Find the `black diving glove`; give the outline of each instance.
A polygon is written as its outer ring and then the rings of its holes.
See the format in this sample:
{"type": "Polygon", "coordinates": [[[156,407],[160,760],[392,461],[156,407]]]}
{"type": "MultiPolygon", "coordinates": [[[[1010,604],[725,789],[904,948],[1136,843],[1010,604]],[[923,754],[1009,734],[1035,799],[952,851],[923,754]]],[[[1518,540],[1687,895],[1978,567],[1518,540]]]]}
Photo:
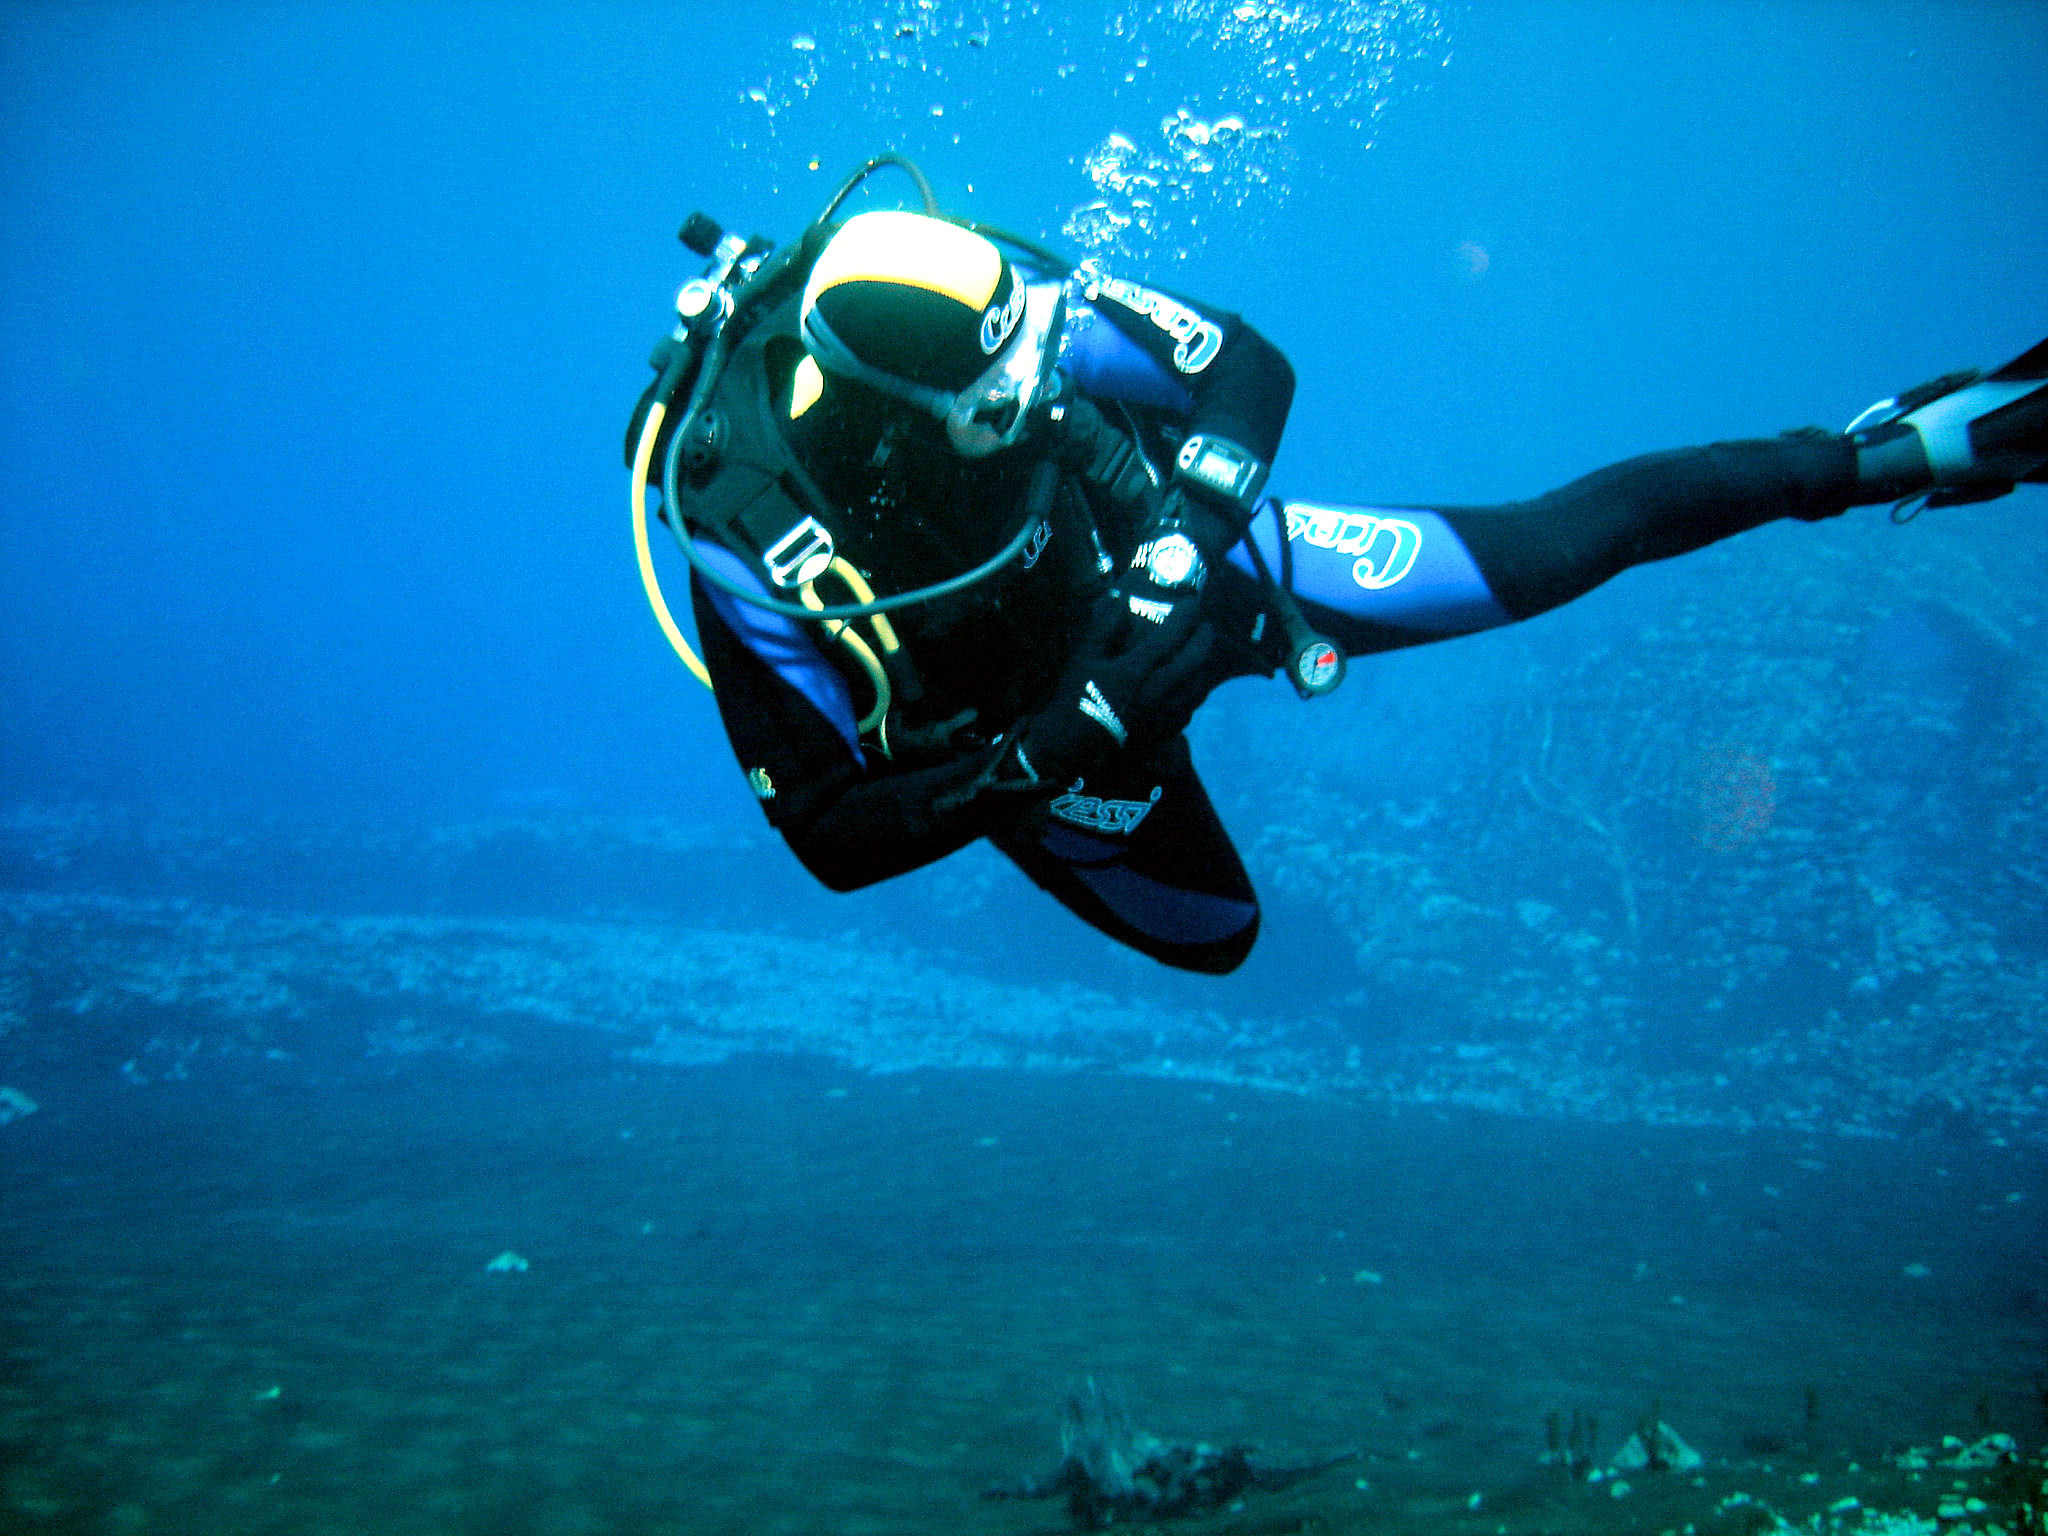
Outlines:
{"type": "Polygon", "coordinates": [[[1140,579],[1110,590],[1095,602],[1050,703],[1022,721],[1001,758],[993,782],[1008,789],[1071,783],[1129,741],[1165,740],[1184,729],[1203,695],[1201,670],[1215,641],[1214,630],[1200,618],[1192,594],[1177,602],[1140,579]]]}
{"type": "Polygon", "coordinates": [[[1115,504],[1126,507],[1140,506],[1157,497],[1159,486],[1153,469],[1128,432],[1109,421],[1089,398],[1066,386],[1060,394],[1042,408],[1047,413],[1042,432],[1052,458],[1063,468],[1097,487],[1115,504]]]}

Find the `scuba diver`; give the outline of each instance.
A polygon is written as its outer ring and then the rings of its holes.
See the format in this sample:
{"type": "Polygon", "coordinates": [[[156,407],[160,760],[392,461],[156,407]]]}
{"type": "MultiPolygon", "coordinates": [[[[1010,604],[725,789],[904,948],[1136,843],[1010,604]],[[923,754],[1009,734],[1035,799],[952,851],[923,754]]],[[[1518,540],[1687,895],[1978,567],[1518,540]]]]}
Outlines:
{"type": "Polygon", "coordinates": [[[1636,565],[1675,556],[1780,518],[1821,521],[1858,504],[1894,503],[1894,514],[1994,498],[2048,476],[2048,341],[1991,374],[1955,373],[1875,405],[1839,434],[1816,429],[1633,457],[1528,501],[1488,507],[1395,507],[1267,497],[1266,479],[1292,403],[1293,371],[1277,348],[1237,315],[1061,257],[1030,241],[942,212],[917,168],[888,154],[859,167],[794,246],[731,235],[695,214],[681,236],[710,266],[683,287],[626,439],[642,583],[671,644],[714,693],[730,743],[768,819],[815,878],[843,892],[911,871],[985,837],[1050,894],[1099,930],[1168,965],[1221,975],[1243,962],[1259,931],[1257,894],[1195,771],[1183,730],[1207,693],[1229,678],[1285,673],[1304,698],[1335,689],[1349,659],[1532,618],[1636,565]],[[656,580],[648,538],[649,481],[689,567],[701,662],[680,633],[656,580]],[[857,186],[886,165],[915,179],[923,210],[837,213],[857,186]]]}

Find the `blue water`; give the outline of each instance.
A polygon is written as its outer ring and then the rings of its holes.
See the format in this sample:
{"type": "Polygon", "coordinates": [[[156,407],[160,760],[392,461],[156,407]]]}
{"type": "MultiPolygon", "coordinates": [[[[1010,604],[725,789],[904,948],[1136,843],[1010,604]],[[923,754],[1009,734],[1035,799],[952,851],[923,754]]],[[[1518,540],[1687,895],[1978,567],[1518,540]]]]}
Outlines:
{"type": "MultiPolygon", "coordinates": [[[[991,10],[989,47],[931,46],[946,71],[988,70],[868,99],[859,6],[707,9],[398,7],[367,23],[346,9],[22,5],[5,13],[4,368],[4,795],[466,813],[541,788],[606,806],[750,813],[702,701],[681,687],[634,597],[615,444],[673,285],[694,268],[669,236],[690,209],[787,237],[853,163],[883,146],[921,154],[952,207],[1049,235],[1093,192],[1073,162],[1113,130],[1148,141],[1176,105],[1247,111],[1240,60],[1187,42],[1193,23],[1149,22],[1184,45],[1122,87],[1136,50],[1089,10],[1064,23],[991,10]],[[799,31],[815,32],[829,91],[769,119],[743,90],[789,72],[799,31]]],[[[1289,194],[1254,202],[1243,239],[1226,198],[1186,216],[1198,250],[1160,275],[1241,309],[1289,351],[1302,389],[1275,484],[1302,495],[1481,501],[1527,495],[1629,451],[1847,417],[1876,397],[1948,368],[2002,359],[2039,338],[2044,235],[2042,23],[2035,7],[1707,7],[1646,17],[1594,4],[1454,12],[1369,135],[1300,107],[1265,119],[1300,120],[1289,194]],[[1477,282],[1459,256],[1468,241],[1490,254],[1477,282]]],[[[2036,524],[1994,511],[2000,537],[2036,524]]]]}
{"type": "Polygon", "coordinates": [[[2048,1142],[2047,490],[1891,526],[1880,509],[1750,533],[1513,630],[1364,663],[1331,701],[1238,682],[1208,705],[1192,740],[1269,910],[1259,954],[1226,981],[1168,975],[1086,931],[981,852],[850,899],[817,892],[763,827],[707,699],[661,643],[633,572],[619,436],[688,256],[672,236],[691,209],[786,240],[859,160],[886,147],[917,157],[949,206],[1238,309],[1289,353],[1301,385],[1273,489],[1322,500],[1489,502],[1531,495],[1631,452],[1826,423],[1946,369],[2000,362],[2048,333],[2048,14],[2035,4],[1168,4],[746,6],[0,4],[0,1081],[36,1108],[0,1112],[0,1531],[1048,1530],[1057,1507],[980,1504],[978,1488],[1050,1460],[1064,1382],[1111,1373],[1159,1432],[1370,1460],[1250,1510],[1339,1530],[1701,1529],[1743,1485],[1800,1518],[1835,1497],[1932,1509],[1888,1452],[2001,1430],[2038,1450],[2048,1341],[2041,1148],[2048,1142]],[[1639,1486],[1631,1503],[1538,1467],[1546,1413],[1599,1412],[1605,1457],[1652,1402],[1710,1457],[1709,1487],[1639,1486]],[[1151,212],[1088,174],[1112,133],[1167,176],[1151,212]],[[1198,170],[1163,121],[1255,130],[1198,170]]]}

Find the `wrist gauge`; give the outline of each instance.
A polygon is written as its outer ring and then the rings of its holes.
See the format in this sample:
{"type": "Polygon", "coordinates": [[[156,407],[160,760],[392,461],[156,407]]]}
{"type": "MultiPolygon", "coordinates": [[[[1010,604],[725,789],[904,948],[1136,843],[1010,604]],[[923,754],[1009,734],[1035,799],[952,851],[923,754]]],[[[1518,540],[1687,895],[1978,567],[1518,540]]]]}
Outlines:
{"type": "Polygon", "coordinates": [[[1140,544],[1132,556],[1132,568],[1143,571],[1152,584],[1165,591],[1199,590],[1206,576],[1206,565],[1198,546],[1186,533],[1174,530],[1140,544]]]}
{"type": "Polygon", "coordinates": [[[1230,439],[1211,434],[1196,433],[1188,437],[1177,452],[1176,465],[1179,476],[1192,484],[1235,503],[1247,506],[1255,499],[1265,480],[1267,467],[1259,457],[1230,439]]]}

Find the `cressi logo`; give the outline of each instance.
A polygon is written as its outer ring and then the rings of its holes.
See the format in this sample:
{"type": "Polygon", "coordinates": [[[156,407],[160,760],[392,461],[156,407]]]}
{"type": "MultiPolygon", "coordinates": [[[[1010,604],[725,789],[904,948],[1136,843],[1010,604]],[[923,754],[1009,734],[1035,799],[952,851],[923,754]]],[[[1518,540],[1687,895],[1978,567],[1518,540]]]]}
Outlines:
{"type": "Polygon", "coordinates": [[[1093,277],[1084,291],[1091,302],[1103,297],[1148,318],[1177,342],[1172,359],[1177,370],[1186,375],[1201,373],[1220,352],[1224,338],[1221,327],[1180,302],[1156,291],[1101,274],[1093,277]]]}
{"type": "Polygon", "coordinates": [[[1134,833],[1163,793],[1163,786],[1155,786],[1146,801],[1108,799],[1081,793],[1078,786],[1075,790],[1057,797],[1050,806],[1052,814],[1072,825],[1108,834],[1127,837],[1134,833]]]}
{"type": "Polygon", "coordinates": [[[1026,570],[1034,569],[1053,535],[1050,522],[1042,519],[1028,541],[1023,557],[1023,565],[1026,570]]]}
{"type": "Polygon", "coordinates": [[[1379,590],[1398,584],[1412,571],[1422,547],[1422,531],[1411,521],[1350,509],[1321,507],[1293,502],[1286,506],[1287,538],[1353,557],[1352,579],[1365,590],[1379,590]]]}
{"type": "Polygon", "coordinates": [[[980,345],[985,355],[992,355],[1000,349],[1015,330],[1025,311],[1026,291],[1024,283],[1013,280],[1011,296],[1006,302],[991,305],[985,312],[981,322],[980,345]]]}

